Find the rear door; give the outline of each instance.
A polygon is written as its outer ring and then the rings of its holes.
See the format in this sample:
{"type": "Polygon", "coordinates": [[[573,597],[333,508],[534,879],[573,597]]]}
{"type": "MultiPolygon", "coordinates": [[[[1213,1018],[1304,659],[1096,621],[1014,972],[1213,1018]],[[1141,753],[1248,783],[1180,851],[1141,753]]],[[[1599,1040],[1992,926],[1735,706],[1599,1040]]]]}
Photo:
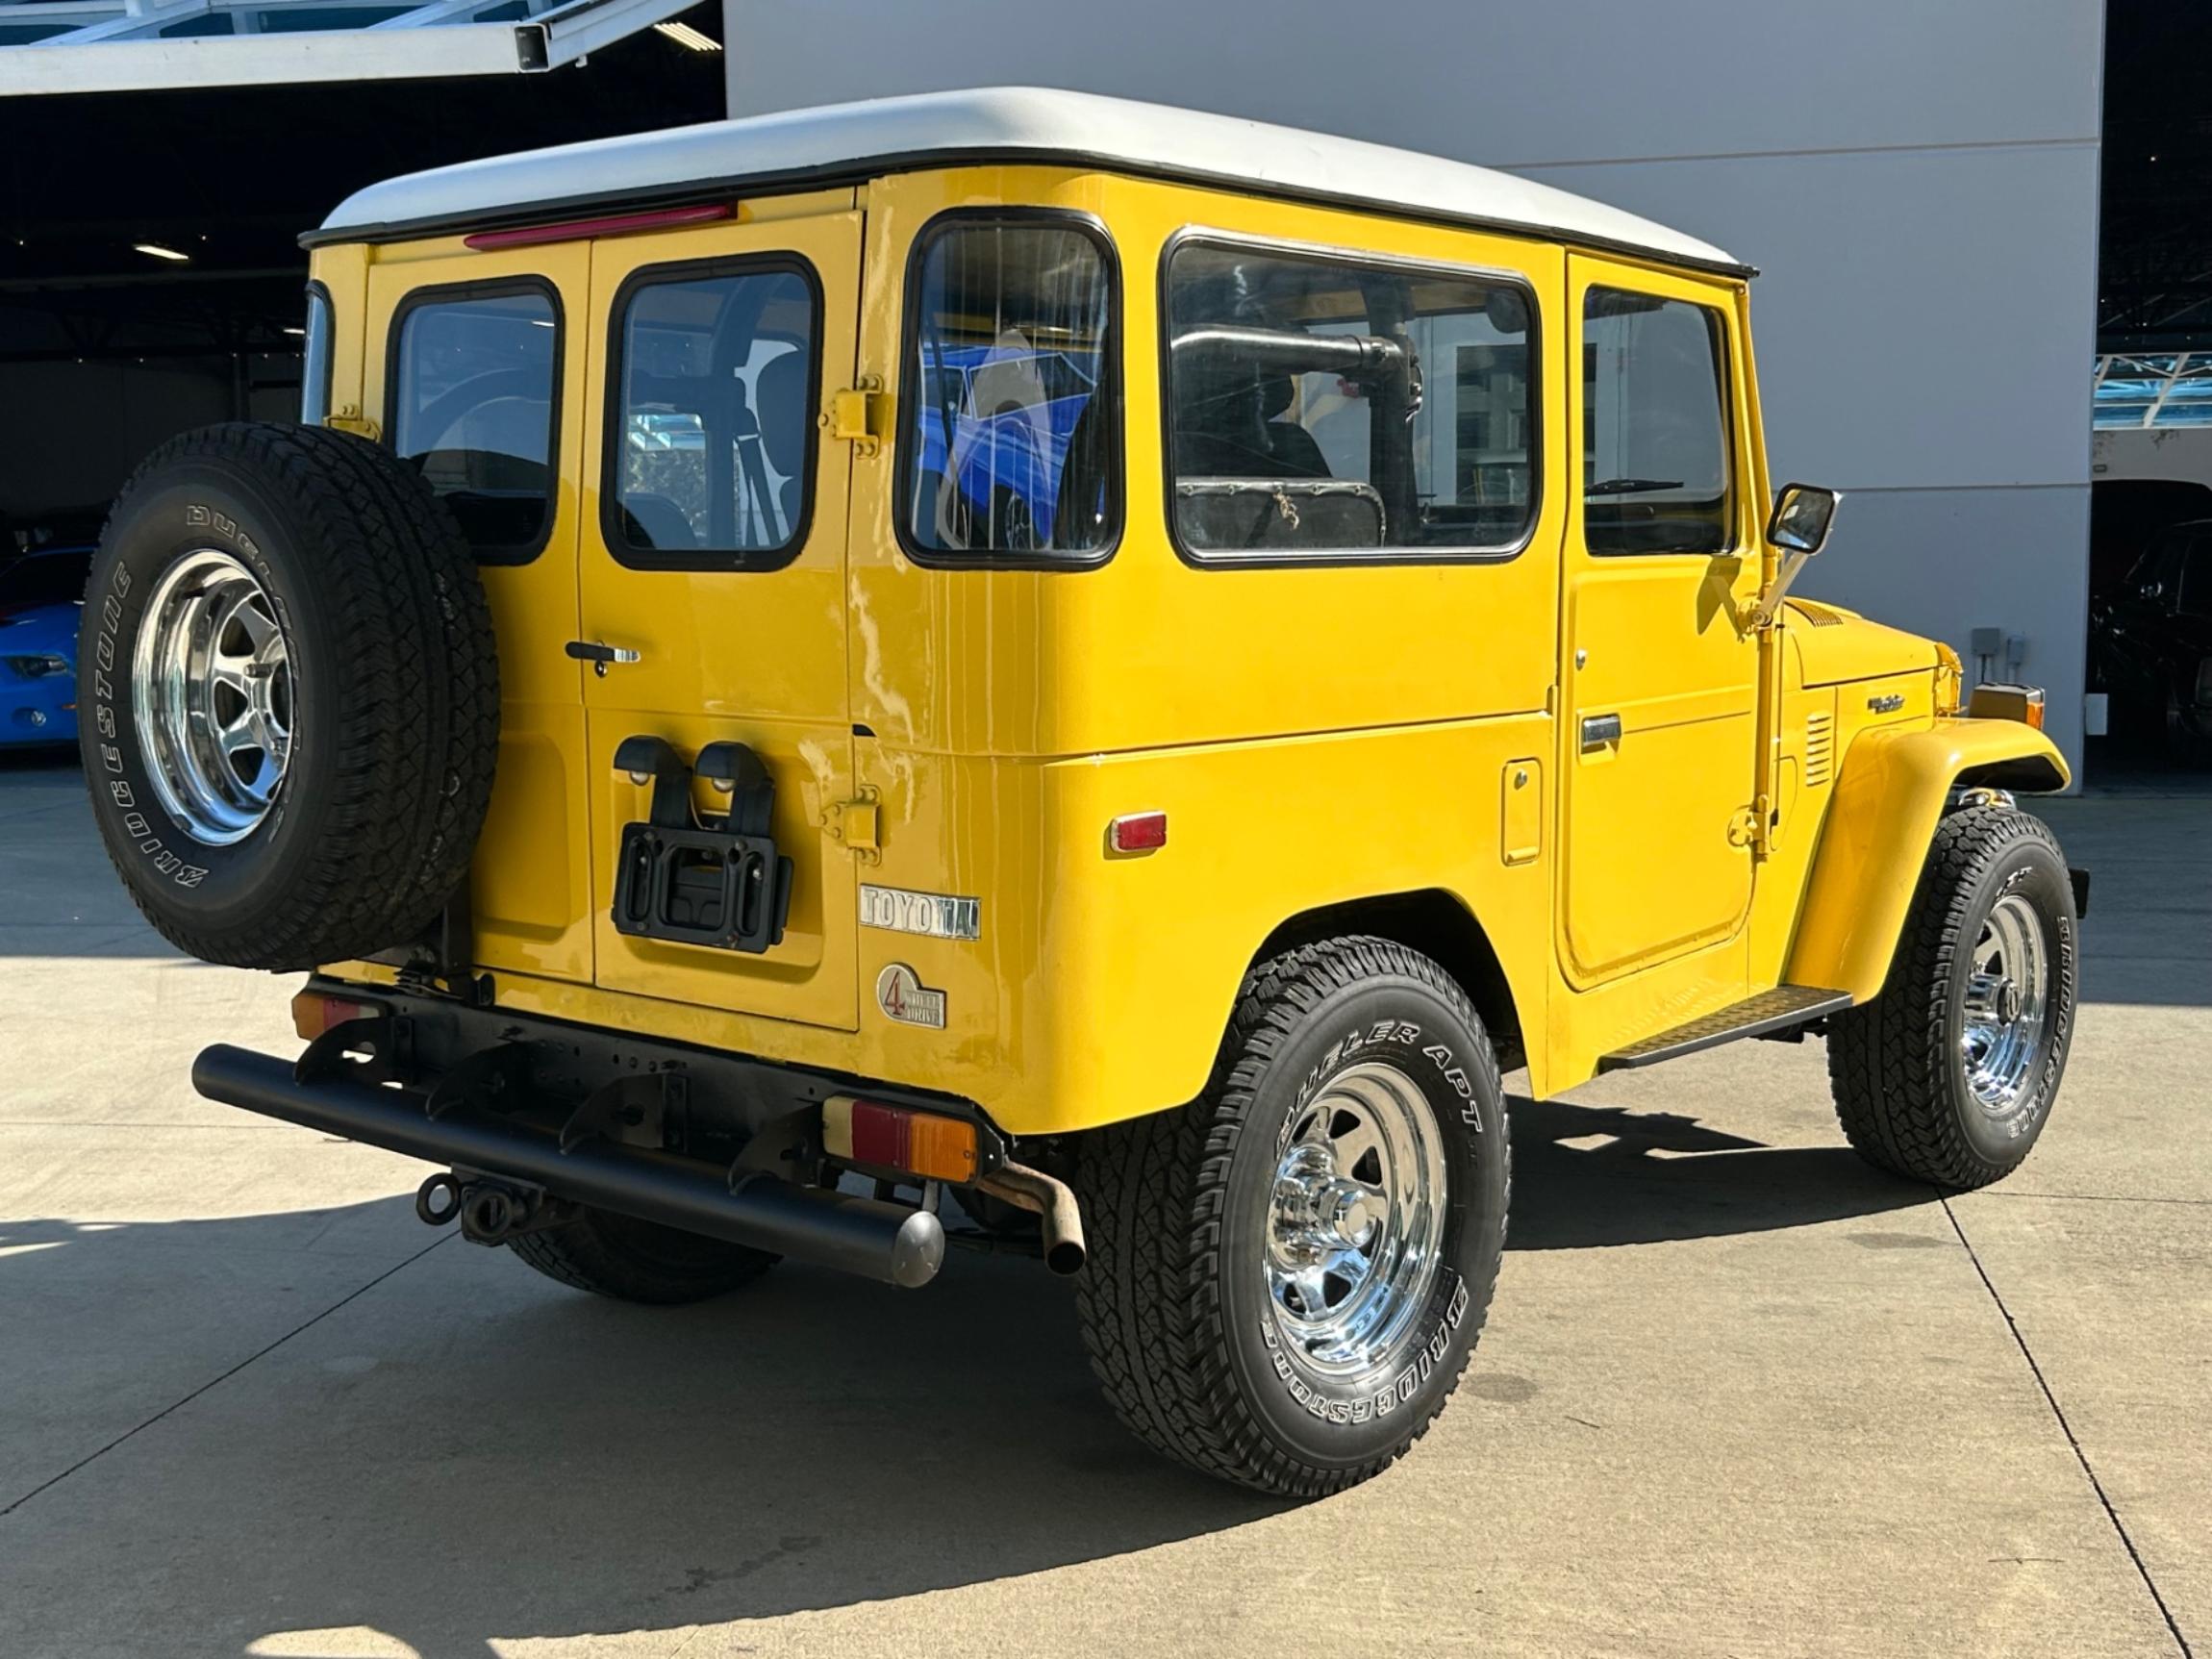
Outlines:
{"type": "MultiPolygon", "coordinates": [[[[831,439],[817,415],[854,374],[862,215],[848,208],[753,223],[722,223],[599,241],[591,248],[593,349],[583,470],[590,504],[581,526],[579,648],[604,658],[585,671],[597,984],[669,1000],[849,1029],[857,1026],[854,859],[830,835],[852,786],[852,740],[846,680],[845,575],[849,447],[831,439]],[[665,739],[689,765],[709,742],[742,742],[761,758],[774,786],[772,839],[794,867],[783,940],[762,953],[641,936],[616,928],[613,913],[622,831],[650,816],[652,791],[615,767],[617,748],[635,735],[665,739]]],[[[694,782],[694,811],[719,816],[731,802],[694,782]]]]}
{"type": "Polygon", "coordinates": [[[580,666],[561,650],[577,627],[576,564],[582,498],[573,485],[580,465],[589,313],[590,249],[581,241],[478,253],[445,242],[382,248],[369,273],[364,404],[387,442],[442,495],[477,554],[500,646],[501,730],[493,796],[471,873],[475,960],[483,968],[589,984],[591,974],[590,847],[584,788],[587,780],[580,666]]]}

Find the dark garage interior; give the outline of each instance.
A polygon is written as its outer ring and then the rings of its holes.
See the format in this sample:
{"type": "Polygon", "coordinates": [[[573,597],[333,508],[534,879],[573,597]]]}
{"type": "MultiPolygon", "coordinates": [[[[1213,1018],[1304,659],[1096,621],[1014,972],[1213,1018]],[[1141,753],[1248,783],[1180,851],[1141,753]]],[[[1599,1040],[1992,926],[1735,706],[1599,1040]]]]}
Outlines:
{"type": "Polygon", "coordinates": [[[2185,706],[2212,644],[2212,522],[2204,535],[2171,527],[2212,518],[2212,398],[2197,399],[2212,390],[2212,14],[2156,0],[2110,0],[2107,10],[2099,222],[2099,367],[2094,440],[2088,630],[2089,691],[2107,697],[2108,735],[2089,739],[2085,769],[2095,781],[2148,780],[2212,769],[2212,734],[2200,713],[2185,706]]]}
{"type": "MultiPolygon", "coordinates": [[[[240,417],[285,418],[296,412],[306,258],[295,239],[354,189],[391,175],[513,150],[717,118],[725,112],[722,58],[647,28],[568,66],[539,74],[0,98],[0,555],[36,541],[94,536],[108,501],[134,465],[165,436],[214,421],[240,417]]],[[[719,41],[718,9],[699,6],[685,15],[690,29],[719,41]]]]}

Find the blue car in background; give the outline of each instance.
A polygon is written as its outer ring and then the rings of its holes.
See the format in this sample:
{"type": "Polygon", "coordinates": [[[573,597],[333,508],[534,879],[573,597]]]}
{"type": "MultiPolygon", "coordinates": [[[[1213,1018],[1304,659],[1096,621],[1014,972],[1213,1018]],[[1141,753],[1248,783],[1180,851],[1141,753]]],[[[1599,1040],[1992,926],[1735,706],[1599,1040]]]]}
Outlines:
{"type": "Polygon", "coordinates": [[[0,565],[0,747],[76,742],[76,654],[85,590],[92,549],[80,545],[37,547],[0,565]]]}
{"type": "Polygon", "coordinates": [[[1096,390],[1097,371],[1093,354],[1066,351],[1011,350],[1003,345],[945,347],[924,342],[921,471],[953,479],[972,513],[990,515],[996,497],[1019,501],[1033,524],[1048,527],[1054,524],[1068,452],[1079,420],[1096,390]]]}

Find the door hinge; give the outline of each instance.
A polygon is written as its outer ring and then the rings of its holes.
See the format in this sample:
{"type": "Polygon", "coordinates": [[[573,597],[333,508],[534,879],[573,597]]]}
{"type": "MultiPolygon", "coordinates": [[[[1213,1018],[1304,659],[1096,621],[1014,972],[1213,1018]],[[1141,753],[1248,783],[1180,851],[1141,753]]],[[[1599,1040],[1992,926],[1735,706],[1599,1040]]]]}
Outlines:
{"type": "Polygon", "coordinates": [[[375,419],[364,415],[357,405],[346,405],[326,416],[324,423],[327,427],[362,437],[373,442],[381,438],[381,427],[375,419]]]}
{"type": "Polygon", "coordinates": [[[838,391],[833,396],[830,409],[820,417],[832,440],[853,442],[860,457],[871,457],[879,451],[888,427],[890,399],[877,376],[863,376],[853,389],[838,391]]]}
{"type": "Polygon", "coordinates": [[[864,862],[874,863],[880,856],[879,828],[879,793],[873,787],[863,787],[853,799],[831,804],[823,816],[823,826],[830,839],[862,857],[864,862]]]}
{"type": "Polygon", "coordinates": [[[1727,837],[1729,844],[1736,846],[1753,846],[1761,842],[1760,828],[1763,810],[1763,802],[1736,810],[1728,820],[1727,837]]]}

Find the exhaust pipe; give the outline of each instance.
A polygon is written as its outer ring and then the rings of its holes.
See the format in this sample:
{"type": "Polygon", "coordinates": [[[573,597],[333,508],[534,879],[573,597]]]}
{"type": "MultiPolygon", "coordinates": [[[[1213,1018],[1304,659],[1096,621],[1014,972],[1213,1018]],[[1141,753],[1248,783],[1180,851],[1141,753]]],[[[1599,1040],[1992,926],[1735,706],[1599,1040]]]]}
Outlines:
{"type": "Polygon", "coordinates": [[[665,1154],[593,1140],[563,1151],[553,1138],[463,1107],[430,1119],[417,1096],[343,1078],[301,1083],[289,1062],[223,1043],[202,1050],[191,1068],[194,1088],[208,1098],[415,1158],[533,1184],[560,1197],[910,1289],[928,1283],[943,1262],[945,1235],[935,1214],[862,1197],[807,1191],[765,1173],[746,1176],[733,1191],[719,1174],[665,1154]]]}
{"type": "Polygon", "coordinates": [[[1040,1170],[1009,1161],[976,1184],[980,1191],[1041,1216],[1046,1266],[1057,1274],[1071,1276],[1080,1271],[1087,1256],[1080,1211],[1074,1194],[1067,1184],[1040,1170]]]}

